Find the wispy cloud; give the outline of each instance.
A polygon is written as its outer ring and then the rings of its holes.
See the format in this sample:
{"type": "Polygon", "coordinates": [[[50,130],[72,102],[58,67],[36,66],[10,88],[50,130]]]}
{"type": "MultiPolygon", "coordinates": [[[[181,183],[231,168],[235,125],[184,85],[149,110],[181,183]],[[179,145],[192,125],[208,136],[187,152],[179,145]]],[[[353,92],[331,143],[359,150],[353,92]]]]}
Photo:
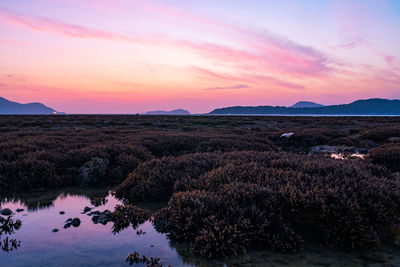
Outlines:
{"type": "Polygon", "coordinates": [[[206,88],[205,90],[209,91],[220,90],[234,90],[241,89],[250,88],[251,86],[247,84],[237,84],[237,85],[225,87],[220,87],[206,88]]]}
{"type": "Polygon", "coordinates": [[[357,37],[353,38],[346,38],[352,40],[346,40],[342,43],[338,45],[333,47],[333,48],[346,49],[354,49],[359,47],[363,45],[369,45],[369,43],[364,39],[360,37],[357,37]]]}
{"type": "Polygon", "coordinates": [[[161,34],[157,36],[139,35],[135,36],[68,23],[62,21],[34,16],[23,15],[8,10],[0,9],[0,17],[12,23],[34,30],[65,35],[74,38],[86,38],[122,42],[126,42],[150,46],[160,45],[167,46],[177,49],[184,49],[190,53],[194,53],[220,64],[228,64],[237,69],[280,74],[299,77],[319,77],[327,74],[332,70],[328,65],[330,61],[327,56],[311,47],[307,47],[265,31],[258,33],[234,27],[230,25],[214,21],[177,10],[172,10],[156,6],[151,6],[147,8],[171,16],[178,16],[196,23],[198,28],[203,23],[227,31],[231,32],[230,36],[232,43],[236,42],[242,45],[243,49],[234,48],[226,45],[222,45],[205,42],[198,42],[175,38],[161,34]]]}
{"type": "Polygon", "coordinates": [[[75,38],[85,38],[100,39],[129,42],[136,42],[140,43],[139,39],[134,37],[121,34],[110,31],[103,30],[86,27],[84,26],[71,24],[60,21],[44,18],[19,14],[8,10],[0,9],[0,17],[7,20],[8,22],[16,24],[35,30],[45,32],[50,32],[64,35],[75,38]]]}
{"type": "Polygon", "coordinates": [[[178,18],[190,22],[189,27],[204,30],[209,33],[212,32],[218,36],[222,36],[246,47],[246,51],[236,50],[225,46],[221,47],[207,44],[202,44],[204,51],[209,54],[215,52],[225,60],[229,59],[234,60],[241,59],[243,61],[258,61],[256,63],[265,66],[294,74],[305,75],[323,75],[333,70],[327,65],[334,62],[328,56],[311,47],[302,45],[286,38],[273,33],[264,29],[257,31],[230,25],[230,24],[199,16],[195,14],[175,8],[171,8],[160,3],[146,1],[139,4],[144,8],[163,16],[178,18]]]}
{"type": "Polygon", "coordinates": [[[258,85],[260,87],[266,88],[274,86],[277,87],[281,87],[296,90],[304,90],[305,88],[304,86],[275,78],[270,76],[262,75],[247,74],[243,75],[231,75],[227,74],[219,73],[206,69],[198,67],[192,66],[187,69],[199,77],[203,79],[221,81],[226,82],[230,82],[235,81],[241,84],[246,84],[243,82],[251,82],[258,85]]]}

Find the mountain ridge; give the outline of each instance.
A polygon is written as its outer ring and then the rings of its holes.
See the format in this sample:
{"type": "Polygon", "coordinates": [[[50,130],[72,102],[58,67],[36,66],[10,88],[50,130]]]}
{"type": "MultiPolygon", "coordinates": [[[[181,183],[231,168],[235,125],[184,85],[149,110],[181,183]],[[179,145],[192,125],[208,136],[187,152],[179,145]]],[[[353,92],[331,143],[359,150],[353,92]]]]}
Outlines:
{"type": "Polygon", "coordinates": [[[37,102],[35,102],[24,104],[8,100],[2,97],[0,97],[0,115],[43,115],[58,114],[62,114],[64,113],[60,113],[53,109],[41,103],[37,102]]]}
{"type": "Polygon", "coordinates": [[[288,107],[291,108],[302,108],[319,107],[324,107],[324,105],[313,102],[307,101],[300,101],[291,106],[288,107]]]}
{"type": "Polygon", "coordinates": [[[237,106],[216,109],[207,114],[214,115],[287,115],[400,115],[400,100],[397,99],[393,100],[377,98],[373,98],[369,99],[359,100],[346,104],[334,105],[319,107],[313,107],[297,108],[278,106],[237,106]]]}
{"type": "Polygon", "coordinates": [[[143,114],[146,115],[191,115],[190,112],[184,109],[177,109],[169,111],[161,110],[149,111],[143,114]]]}
{"type": "MultiPolygon", "coordinates": [[[[379,98],[372,98],[370,99],[357,100],[348,104],[330,105],[325,106],[320,104],[308,101],[300,101],[293,105],[288,107],[282,106],[234,106],[215,109],[209,113],[203,115],[400,115],[400,100],[396,99],[392,100],[379,98]]],[[[39,115],[64,114],[53,109],[39,102],[35,102],[24,104],[8,100],[0,96],[0,115],[39,115]]],[[[186,109],[176,109],[169,111],[162,110],[148,111],[142,115],[191,115],[186,109]]]]}

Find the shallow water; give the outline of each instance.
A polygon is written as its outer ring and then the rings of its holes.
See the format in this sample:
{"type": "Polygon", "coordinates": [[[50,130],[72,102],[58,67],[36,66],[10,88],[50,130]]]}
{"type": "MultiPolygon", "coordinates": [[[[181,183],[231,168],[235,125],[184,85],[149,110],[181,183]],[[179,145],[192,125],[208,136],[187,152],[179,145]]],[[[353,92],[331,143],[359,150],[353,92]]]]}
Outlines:
{"type": "MultiPolygon", "coordinates": [[[[117,234],[112,234],[112,223],[108,223],[106,226],[93,224],[91,217],[81,213],[85,206],[94,207],[91,201],[96,197],[101,197],[107,200],[105,204],[93,209],[101,211],[108,209],[112,211],[119,201],[114,198],[104,189],[94,190],[74,189],[65,189],[61,192],[56,191],[17,196],[17,198],[0,200],[1,208],[10,208],[14,211],[20,207],[26,210],[15,214],[13,218],[22,220],[22,228],[10,237],[21,241],[21,246],[15,251],[7,253],[0,250],[0,266],[129,266],[124,262],[127,254],[137,251],[142,255],[160,257],[164,267],[169,265],[176,266],[383,266],[400,266],[400,247],[385,247],[377,251],[343,253],[342,251],[309,247],[301,252],[289,255],[270,251],[251,252],[239,257],[235,257],[216,262],[208,261],[190,254],[186,246],[182,244],[176,246],[170,243],[165,235],[158,233],[149,221],[137,227],[147,233],[143,235],[137,235],[135,230],[130,227],[117,234]],[[68,218],[81,218],[81,226],[74,228],[63,229],[64,223],[68,218]],[[58,228],[60,232],[52,233],[53,228],[58,228]],[[65,215],[60,215],[59,211],[65,211],[65,215]]],[[[158,205],[148,205],[142,208],[156,209],[158,205]]]]}
{"type": "Polygon", "coordinates": [[[334,159],[338,159],[343,160],[353,158],[365,159],[366,155],[365,154],[355,153],[350,154],[338,153],[333,153],[329,156],[334,159]]]}
{"type": "MultiPolygon", "coordinates": [[[[97,266],[101,265],[114,266],[126,266],[125,259],[128,254],[136,250],[141,254],[160,257],[165,264],[171,264],[175,266],[190,266],[184,264],[174,248],[171,248],[165,235],[156,232],[149,221],[138,227],[147,233],[143,235],[137,235],[135,230],[130,227],[114,235],[112,231],[112,222],[105,225],[93,224],[91,217],[80,213],[85,206],[93,207],[88,196],[82,192],[78,194],[61,194],[55,198],[51,195],[47,197],[33,197],[15,201],[3,200],[2,208],[8,207],[14,211],[19,208],[24,208],[24,212],[16,213],[13,218],[22,220],[22,228],[11,237],[21,241],[21,246],[15,251],[7,253],[0,251],[0,266],[97,266]],[[81,218],[81,225],[76,228],[72,227],[64,229],[64,222],[69,218],[81,218]],[[58,228],[60,232],[52,233],[53,228],[58,228]],[[65,215],[60,215],[58,211],[65,211],[65,215]]],[[[94,209],[101,211],[108,209],[112,211],[119,202],[108,194],[106,204],[94,209]]]]}

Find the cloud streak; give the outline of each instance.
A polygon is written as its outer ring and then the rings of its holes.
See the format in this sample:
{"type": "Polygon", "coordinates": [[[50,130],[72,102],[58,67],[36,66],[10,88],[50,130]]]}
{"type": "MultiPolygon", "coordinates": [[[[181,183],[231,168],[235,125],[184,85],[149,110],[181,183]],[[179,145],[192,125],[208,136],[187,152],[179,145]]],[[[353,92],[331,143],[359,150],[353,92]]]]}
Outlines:
{"type": "Polygon", "coordinates": [[[100,39],[114,41],[132,42],[137,43],[141,43],[139,39],[134,37],[128,36],[110,31],[95,29],[83,26],[71,24],[63,22],[50,19],[33,16],[22,15],[9,11],[0,8],[0,17],[1,17],[11,23],[35,30],[45,32],[55,33],[75,38],[96,39],[100,39]]]}
{"type": "Polygon", "coordinates": [[[220,23],[178,11],[165,10],[158,7],[152,7],[151,9],[161,13],[180,17],[191,20],[197,23],[204,23],[230,31],[236,34],[233,41],[241,43],[244,49],[233,48],[226,45],[220,45],[207,42],[195,42],[187,40],[174,38],[161,34],[157,36],[152,36],[140,35],[140,37],[122,34],[116,32],[82,26],[51,19],[34,16],[23,15],[10,11],[0,9],[0,17],[11,23],[37,31],[60,34],[68,37],[86,39],[96,39],[120,42],[125,42],[148,46],[167,46],[173,49],[184,49],[185,51],[205,57],[213,62],[218,62],[221,64],[229,65],[239,70],[250,70],[254,72],[273,73],[286,75],[294,77],[321,77],[333,70],[326,65],[330,62],[327,57],[321,53],[310,47],[303,46],[292,41],[281,38],[270,33],[257,34],[220,23]]]}
{"type": "Polygon", "coordinates": [[[196,75],[200,78],[203,79],[219,81],[228,82],[236,81],[243,85],[247,81],[256,84],[265,88],[269,86],[272,87],[277,87],[286,88],[294,90],[302,90],[306,89],[305,86],[278,79],[270,76],[249,74],[233,76],[233,75],[219,73],[203,68],[193,66],[188,68],[192,73],[196,75]]]}
{"type": "Polygon", "coordinates": [[[203,45],[208,53],[216,52],[220,55],[225,56],[224,60],[229,59],[256,60],[257,65],[261,63],[269,67],[297,73],[301,75],[323,75],[333,70],[326,65],[333,62],[327,56],[313,48],[302,45],[272,33],[265,30],[258,32],[233,26],[229,24],[203,17],[174,8],[167,7],[159,3],[147,2],[140,2],[140,6],[146,9],[163,16],[178,18],[194,23],[194,26],[200,30],[208,26],[205,30],[226,38],[230,38],[248,48],[252,52],[247,52],[230,49],[226,47],[221,51],[220,47],[207,44],[203,45]]]}
{"type": "Polygon", "coordinates": [[[237,85],[225,87],[219,87],[207,88],[204,90],[208,91],[223,90],[234,90],[250,88],[251,86],[247,84],[237,84],[237,85]]]}

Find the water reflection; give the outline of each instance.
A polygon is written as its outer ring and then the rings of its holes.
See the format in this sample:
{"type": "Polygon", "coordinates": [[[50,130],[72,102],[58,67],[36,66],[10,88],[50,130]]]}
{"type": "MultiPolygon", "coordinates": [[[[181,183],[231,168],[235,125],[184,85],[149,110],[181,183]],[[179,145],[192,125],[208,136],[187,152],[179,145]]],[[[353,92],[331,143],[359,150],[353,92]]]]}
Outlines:
{"type": "Polygon", "coordinates": [[[361,159],[365,159],[366,155],[367,154],[353,153],[349,154],[341,153],[332,153],[331,156],[332,158],[342,160],[353,158],[353,159],[357,158],[361,159]]]}
{"type": "Polygon", "coordinates": [[[21,241],[9,237],[19,230],[22,224],[23,223],[19,220],[13,220],[12,216],[8,216],[7,218],[4,218],[0,216],[0,246],[2,251],[8,252],[12,251],[16,249],[20,246],[21,242],[21,241]]]}
{"type": "MultiPolygon", "coordinates": [[[[371,264],[400,266],[400,252],[398,247],[390,247],[386,246],[377,251],[369,252],[344,253],[343,251],[309,247],[303,251],[295,254],[283,254],[272,251],[261,251],[249,252],[241,256],[212,261],[193,255],[189,246],[183,243],[174,243],[168,240],[166,236],[156,231],[148,217],[136,216],[136,220],[129,219],[127,211],[120,211],[124,215],[119,222],[110,220],[105,223],[94,224],[93,215],[104,213],[106,210],[115,211],[115,207],[123,204],[110,195],[107,188],[103,189],[90,190],[79,188],[75,189],[71,188],[66,190],[15,196],[0,199],[1,208],[8,208],[14,211],[13,220],[22,222],[23,227],[15,228],[7,240],[6,250],[14,249],[13,253],[0,253],[0,266],[107,266],[127,266],[126,259],[129,254],[135,251],[149,258],[161,258],[160,262],[165,266],[278,266],[286,265],[291,266],[322,266],[329,266],[366,265],[371,264]],[[81,222],[79,227],[62,228],[69,218],[79,218],[81,222]],[[84,208],[89,206],[92,210],[83,214],[84,208]],[[18,209],[26,209],[21,212],[14,212],[18,209]],[[15,241],[10,243],[12,237],[15,241]],[[54,228],[59,231],[53,232],[54,228]]],[[[137,205],[143,210],[154,211],[162,207],[166,203],[144,204],[137,205]]],[[[132,208],[130,212],[138,212],[137,208],[132,208]]]]}
{"type": "MultiPolygon", "coordinates": [[[[75,189],[71,188],[66,190],[13,196],[0,199],[1,208],[8,208],[13,211],[15,220],[21,220],[24,226],[12,235],[14,239],[21,241],[21,246],[13,253],[0,253],[0,266],[39,266],[43,265],[56,266],[102,266],[106,265],[121,266],[127,266],[125,260],[128,254],[136,250],[142,254],[152,258],[160,257],[164,266],[192,266],[183,263],[181,258],[174,248],[170,248],[166,236],[155,231],[150,221],[142,218],[128,221],[123,224],[115,220],[100,224],[94,224],[93,215],[83,214],[84,207],[90,207],[95,212],[104,213],[105,210],[115,211],[115,207],[123,204],[110,195],[107,189],[88,190],[79,188],[75,189]],[[79,218],[81,224],[77,227],[71,227],[64,229],[65,222],[69,219],[79,218]],[[16,212],[17,209],[24,209],[24,212],[16,212]]],[[[123,216],[127,218],[131,216],[123,216]]]]}
{"type": "Polygon", "coordinates": [[[106,204],[109,193],[108,188],[99,188],[95,189],[79,188],[74,187],[72,188],[67,188],[60,190],[55,190],[44,192],[36,192],[23,194],[11,195],[0,197],[0,207],[6,203],[12,203],[18,205],[24,206],[28,211],[33,212],[43,209],[54,207],[55,202],[57,199],[62,200],[67,200],[71,197],[83,197],[90,200],[91,204],[96,207],[101,206],[106,204]]]}
{"type": "Polygon", "coordinates": [[[92,199],[90,199],[91,204],[96,207],[102,206],[106,204],[108,200],[107,200],[106,196],[102,196],[104,197],[95,197],[92,199]]]}

